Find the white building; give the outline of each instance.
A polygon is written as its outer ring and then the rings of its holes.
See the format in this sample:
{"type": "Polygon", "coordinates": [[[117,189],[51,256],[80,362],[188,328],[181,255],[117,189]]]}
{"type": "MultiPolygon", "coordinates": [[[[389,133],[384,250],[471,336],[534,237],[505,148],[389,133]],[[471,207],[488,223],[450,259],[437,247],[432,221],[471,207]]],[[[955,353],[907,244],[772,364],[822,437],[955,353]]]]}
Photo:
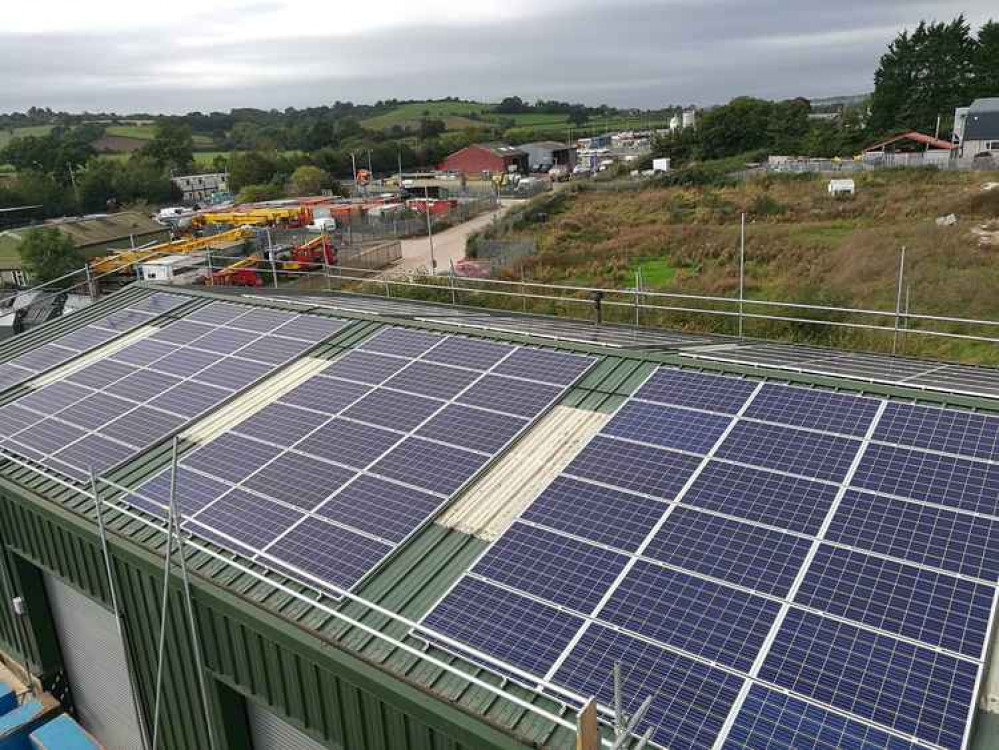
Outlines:
{"type": "Polygon", "coordinates": [[[226,173],[210,173],[172,177],[171,181],[183,192],[183,202],[189,204],[201,202],[208,200],[215,194],[228,192],[228,177],[226,173]]]}
{"type": "MultiPolygon", "coordinates": [[[[999,97],[976,99],[967,110],[963,124],[960,130],[959,155],[963,158],[972,158],[987,154],[995,158],[999,157],[999,97]]],[[[958,131],[957,123],[955,123],[955,136],[958,131]]],[[[955,114],[956,119],[960,113],[960,109],[955,114]]]]}
{"type": "Polygon", "coordinates": [[[175,254],[142,263],[139,267],[139,276],[141,280],[168,284],[181,283],[190,283],[206,273],[203,267],[204,256],[200,254],[175,254]]]}
{"type": "Polygon", "coordinates": [[[682,128],[685,129],[696,127],[697,113],[696,109],[690,109],[684,111],[682,115],[682,128]]]}

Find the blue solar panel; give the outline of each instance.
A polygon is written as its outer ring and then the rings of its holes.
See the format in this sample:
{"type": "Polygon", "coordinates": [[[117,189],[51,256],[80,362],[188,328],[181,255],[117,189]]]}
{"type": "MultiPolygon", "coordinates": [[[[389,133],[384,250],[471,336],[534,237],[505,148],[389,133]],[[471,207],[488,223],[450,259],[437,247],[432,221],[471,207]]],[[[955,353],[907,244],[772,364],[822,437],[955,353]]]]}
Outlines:
{"type": "Polygon", "coordinates": [[[90,434],[54,453],[52,460],[56,468],[78,479],[84,479],[89,476],[90,469],[99,474],[124,460],[134,453],[133,449],[127,447],[96,434],[90,434]]]}
{"type": "Polygon", "coordinates": [[[285,453],[243,483],[245,487],[309,511],[321,503],[334,491],[350,480],[356,474],[352,470],[333,465],[313,458],[294,453],[285,453]]]}
{"type": "Polygon", "coordinates": [[[638,445],[600,436],[596,436],[573,461],[565,471],[569,474],[670,500],[673,499],[699,465],[701,459],[657,448],[638,445]]]}
{"type": "Polygon", "coordinates": [[[691,407],[730,414],[736,414],[756,388],[757,382],[732,377],[718,376],[683,370],[667,368],[661,368],[653,374],[634,396],[638,398],[666,404],[691,407]]]}
{"type": "Polygon", "coordinates": [[[753,684],[723,746],[724,750],[756,750],[763,747],[772,750],[801,750],[805,748],[816,750],[917,750],[919,746],[870,726],[808,703],[790,695],[768,689],[758,684],[753,684]]]}
{"type": "Polygon", "coordinates": [[[204,307],[200,308],[185,316],[184,321],[195,321],[218,325],[223,325],[242,315],[247,312],[249,308],[245,306],[226,303],[212,303],[204,307]]]}
{"type": "Polygon", "coordinates": [[[187,319],[175,322],[160,329],[150,337],[150,340],[162,341],[180,344],[189,344],[218,329],[213,326],[189,321],[187,319]]]}
{"type": "Polygon", "coordinates": [[[145,324],[149,322],[156,317],[156,314],[126,308],[120,311],[107,316],[90,324],[110,331],[123,332],[145,324]]]}
{"type": "Polygon", "coordinates": [[[32,425],[42,420],[42,416],[21,407],[15,404],[10,404],[0,407],[0,439],[8,437],[19,431],[32,425]]]}
{"type": "Polygon", "coordinates": [[[59,345],[65,347],[79,351],[86,351],[100,346],[112,339],[117,335],[113,332],[89,326],[86,326],[61,337],[58,340],[59,345]]]}
{"type": "Polygon", "coordinates": [[[415,361],[384,384],[388,387],[427,396],[448,400],[456,396],[479,377],[479,373],[467,370],[431,364],[420,361],[415,361]]]}
{"type": "Polygon", "coordinates": [[[611,587],[628,560],[628,556],[551,532],[515,522],[474,566],[474,573],[523,592],[587,615],[592,611],[611,587]]]}
{"type": "Polygon", "coordinates": [[[599,614],[600,618],[635,633],[684,650],[688,652],[748,672],[761,647],[780,608],[779,603],[643,561],[638,561],[615,591],[599,614]]]}
{"type": "Polygon", "coordinates": [[[709,451],[731,422],[730,417],[692,411],[685,409],[632,401],[627,403],[603,429],[603,434],[650,443],[664,447],[702,454],[709,451]]]}
{"type": "Polygon", "coordinates": [[[370,352],[376,352],[410,358],[416,358],[445,339],[444,336],[417,330],[409,330],[401,328],[387,328],[381,330],[374,336],[363,343],[360,348],[370,352]]]}
{"type": "Polygon", "coordinates": [[[498,452],[510,440],[529,424],[522,418],[456,405],[449,405],[417,431],[417,435],[446,442],[460,446],[491,453],[498,452]]]}
{"type": "Polygon", "coordinates": [[[999,581],[999,521],[975,517],[952,511],[849,490],[842,499],[825,538],[909,561],[990,581],[999,581]]]}
{"type": "Polygon", "coordinates": [[[336,414],[370,391],[369,386],[317,376],[309,379],[280,398],[281,402],[319,411],[331,415],[336,414]]]}
{"type": "Polygon", "coordinates": [[[795,600],[804,605],[932,645],[946,648],[981,660],[991,614],[994,589],[949,575],[933,572],[851,551],[823,545],[819,548],[795,600]]]}
{"type": "Polygon", "coordinates": [[[783,596],[787,593],[811,545],[809,540],[680,507],[674,510],[645,550],[646,556],[680,567],[778,596],[783,596]]]}
{"type": "Polygon", "coordinates": [[[451,337],[442,344],[429,351],[425,354],[424,359],[436,362],[480,370],[486,370],[492,367],[509,354],[514,351],[514,347],[500,342],[459,337],[451,337]]]}
{"type": "Polygon", "coordinates": [[[769,384],[765,383],[745,413],[745,417],[861,437],[865,435],[879,408],[879,400],[820,390],[769,384]]]}
{"type": "Polygon", "coordinates": [[[219,328],[209,332],[189,344],[192,347],[220,354],[231,354],[259,338],[258,334],[227,328],[223,329],[219,328]]]}
{"type": "Polygon", "coordinates": [[[14,385],[31,379],[36,374],[31,370],[9,363],[4,363],[0,365],[0,390],[5,390],[14,385]]]}
{"type": "Polygon", "coordinates": [[[882,493],[901,496],[994,516],[999,515],[999,466],[970,460],[937,455],[917,450],[870,444],[851,482],[855,486],[882,493]]]}
{"type": "Polygon", "coordinates": [[[635,551],[667,509],[666,504],[561,476],[549,485],[524,513],[523,519],[628,551],[635,551]]]}
{"type": "Polygon", "coordinates": [[[160,314],[170,311],[190,301],[190,298],[178,295],[163,293],[154,293],[146,298],[130,303],[128,309],[160,314]]]}
{"type": "Polygon", "coordinates": [[[176,345],[147,339],[139,341],[120,350],[110,356],[115,360],[139,366],[146,366],[171,353],[176,351],[176,345]]]}
{"type": "Polygon", "coordinates": [[[584,622],[580,618],[474,578],[463,578],[425,619],[423,624],[435,631],[534,674],[544,675],[559,657],[584,622]]]}
{"type": "MultiPolygon", "coordinates": [[[[270,544],[304,516],[300,513],[280,504],[264,501],[249,493],[237,489],[232,491],[200,511],[194,518],[198,524],[210,531],[220,532],[245,547],[247,552],[256,552],[270,544]]],[[[189,521],[187,526],[196,533],[205,533],[197,526],[191,527],[189,521]]]]}
{"type": "Polygon", "coordinates": [[[379,389],[362,398],[344,412],[342,416],[376,425],[407,432],[414,430],[443,406],[440,401],[414,395],[379,389]]]}
{"type": "Polygon", "coordinates": [[[53,414],[76,404],[92,395],[92,391],[80,386],[64,381],[58,381],[33,391],[17,400],[19,406],[44,414],[53,414]]]}
{"type": "Polygon", "coordinates": [[[274,368],[270,365],[231,357],[227,357],[195,375],[195,379],[200,382],[234,390],[242,389],[272,372],[274,368]]]}
{"type": "Polygon", "coordinates": [[[265,363],[278,365],[296,358],[313,346],[313,342],[301,341],[274,336],[266,336],[238,350],[239,357],[265,363]]]}
{"type": "Polygon", "coordinates": [[[19,366],[37,372],[47,370],[63,363],[78,355],[77,351],[51,343],[18,356],[14,362],[19,366]]]}
{"type": "Polygon", "coordinates": [[[396,543],[400,542],[425,521],[441,504],[441,498],[420,491],[366,475],[361,475],[315,511],[319,515],[396,543]]]}
{"type": "Polygon", "coordinates": [[[554,680],[585,696],[594,695],[605,705],[612,705],[613,693],[612,672],[615,663],[621,663],[625,711],[633,713],[650,694],[654,699],[645,719],[639,723],[635,733],[641,736],[650,726],[655,728],[652,739],[660,746],[678,750],[709,748],[720,731],[742,685],[742,679],[707,665],[598,625],[588,628],[555,675],[554,680]]]}
{"type": "Polygon", "coordinates": [[[131,374],[137,372],[137,369],[129,365],[109,360],[100,360],[77,371],[67,376],[66,381],[76,383],[94,388],[102,388],[131,374]]]}
{"type": "Polygon", "coordinates": [[[488,461],[487,457],[457,448],[443,445],[416,438],[407,438],[371,468],[374,473],[432,491],[447,495],[454,493],[488,461]]]}
{"type": "Polygon", "coordinates": [[[570,385],[589,369],[595,360],[590,357],[562,352],[538,349],[519,348],[495,368],[494,372],[501,375],[506,375],[565,386],[570,385]]]}
{"type": "Polygon", "coordinates": [[[999,458],[999,418],[962,411],[906,404],[889,403],[874,434],[875,440],[922,448],[929,448],[939,451],[966,455],[993,460],[999,458]]]}
{"type": "Polygon", "coordinates": [[[184,378],[189,377],[219,361],[219,356],[211,353],[189,348],[181,348],[156,361],[152,367],[158,371],[184,378]]]}
{"type": "Polygon", "coordinates": [[[296,567],[324,582],[331,583],[342,588],[349,588],[375,567],[382,558],[392,550],[390,546],[333,525],[321,519],[307,518],[266,550],[267,554],[296,567]]]}
{"type": "Polygon", "coordinates": [[[242,329],[253,332],[265,333],[295,320],[297,314],[276,310],[253,308],[247,308],[247,312],[243,315],[230,321],[228,327],[242,329]]]}
{"type": "Polygon", "coordinates": [[[539,414],[561,395],[562,391],[560,387],[536,383],[531,383],[493,375],[486,375],[467,390],[457,399],[459,402],[528,418],[533,418],[539,414]]]}
{"type": "Polygon", "coordinates": [[[843,481],[860,445],[860,441],[778,426],[741,422],[736,425],[717,451],[717,457],[759,466],[832,481],[843,481]]]}
{"type": "Polygon", "coordinates": [[[376,385],[389,378],[408,364],[404,359],[360,351],[352,351],[337,360],[323,372],[324,375],[340,378],[347,380],[376,385]]]}
{"type": "Polygon", "coordinates": [[[347,322],[315,315],[302,315],[273,331],[277,335],[300,339],[312,342],[318,342],[323,340],[346,327],[347,322]]]}
{"type": "Polygon", "coordinates": [[[136,448],[144,448],[167,436],[181,426],[185,420],[158,410],[144,407],[139,408],[101,427],[99,431],[102,435],[124,442],[136,448]]]}
{"type": "Polygon", "coordinates": [[[973,705],[977,664],[828,619],[815,614],[792,609],[786,617],[760,673],[761,679],[935,744],[950,748],[962,748],[968,716],[973,705]]]}
{"type": "Polygon", "coordinates": [[[835,486],[746,467],[711,460],[702,471],[683,498],[683,503],[810,535],[816,535],[838,491],[835,486]]]}
{"type": "Polygon", "coordinates": [[[234,427],[232,431],[282,446],[290,446],[300,440],[328,420],[329,416],[287,405],[276,403],[269,405],[234,427]]]}
{"type": "Polygon", "coordinates": [[[140,370],[114,383],[110,389],[115,395],[141,402],[155,398],[171,387],[181,382],[179,378],[149,370],[140,370]]]}
{"type": "Polygon", "coordinates": [[[87,433],[80,428],[60,422],[50,417],[16,434],[14,438],[18,443],[38,453],[45,454],[55,453],[68,444],[83,437],[87,433]]]}
{"type": "Polygon", "coordinates": [[[298,444],[297,449],[325,459],[360,469],[365,468],[389,450],[401,437],[398,433],[371,426],[339,419],[335,419],[298,444]]]}
{"type": "Polygon", "coordinates": [[[234,483],[240,481],[254,472],[258,467],[272,459],[279,453],[280,449],[232,433],[224,433],[210,442],[184,457],[182,463],[187,467],[197,469],[205,473],[234,483]]]}
{"type": "MultiPolygon", "coordinates": [[[[230,486],[178,466],[175,500],[177,511],[184,516],[193,515],[228,491],[230,486]]],[[[143,496],[131,495],[127,496],[126,501],[155,515],[164,516],[169,505],[171,478],[171,471],[167,469],[135,490],[143,496]]]]}
{"type": "Polygon", "coordinates": [[[198,415],[233,395],[231,391],[192,381],[180,383],[147,403],[152,406],[190,418],[198,415]]]}

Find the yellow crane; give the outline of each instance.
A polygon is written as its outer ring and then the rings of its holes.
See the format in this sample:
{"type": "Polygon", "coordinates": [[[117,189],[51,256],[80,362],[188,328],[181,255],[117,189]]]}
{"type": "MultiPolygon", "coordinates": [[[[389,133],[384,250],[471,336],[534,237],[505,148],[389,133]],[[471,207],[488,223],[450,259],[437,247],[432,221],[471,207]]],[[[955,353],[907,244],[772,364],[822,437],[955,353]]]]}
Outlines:
{"type": "Polygon", "coordinates": [[[139,249],[132,249],[115,252],[109,255],[95,258],[90,261],[90,269],[98,275],[120,271],[133,267],[137,264],[160,256],[188,254],[220,245],[227,245],[256,236],[254,230],[242,227],[205,237],[183,239],[139,249]]]}
{"type": "Polygon", "coordinates": [[[308,209],[296,205],[289,207],[263,207],[240,211],[210,212],[200,214],[193,219],[194,223],[198,225],[227,225],[250,226],[263,226],[283,222],[288,223],[307,224],[311,219],[311,213],[308,209]]]}

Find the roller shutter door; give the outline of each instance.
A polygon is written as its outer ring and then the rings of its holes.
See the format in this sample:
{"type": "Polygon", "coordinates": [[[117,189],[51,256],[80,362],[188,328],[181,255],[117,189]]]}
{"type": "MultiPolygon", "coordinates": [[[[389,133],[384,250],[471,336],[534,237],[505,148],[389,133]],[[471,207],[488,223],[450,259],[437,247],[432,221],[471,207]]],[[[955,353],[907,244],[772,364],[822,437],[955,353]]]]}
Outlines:
{"type": "Polygon", "coordinates": [[[331,750],[328,746],[321,744],[272,712],[248,700],[247,709],[253,745],[253,750],[331,750]]]}
{"type": "Polygon", "coordinates": [[[71,691],[81,724],[108,750],[135,750],[142,747],[139,724],[134,712],[131,687],[125,659],[125,651],[112,613],[54,577],[46,574],[45,584],[71,691]]]}

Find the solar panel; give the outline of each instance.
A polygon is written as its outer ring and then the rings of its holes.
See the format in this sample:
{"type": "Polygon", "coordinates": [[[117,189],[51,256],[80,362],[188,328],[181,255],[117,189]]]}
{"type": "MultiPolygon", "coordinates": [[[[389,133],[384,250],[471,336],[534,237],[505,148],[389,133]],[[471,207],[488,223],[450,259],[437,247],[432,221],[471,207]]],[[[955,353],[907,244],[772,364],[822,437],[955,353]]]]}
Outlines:
{"type": "Polygon", "coordinates": [[[78,402],[59,412],[59,418],[77,425],[89,430],[95,430],[136,407],[135,403],[103,392],[98,392],[78,402]]]}
{"type": "Polygon", "coordinates": [[[386,380],[407,365],[407,361],[401,358],[385,356],[363,351],[351,351],[337,360],[324,371],[325,375],[368,384],[377,385],[386,380]]]}
{"type": "Polygon", "coordinates": [[[519,523],[515,523],[472,569],[473,573],[583,614],[589,614],[612,586],[628,560],[628,556],[551,532],[519,523]]]}
{"type": "Polygon", "coordinates": [[[102,345],[115,337],[116,333],[89,326],[86,326],[63,336],[58,339],[60,346],[79,351],[85,351],[102,345]]]}
{"type": "Polygon", "coordinates": [[[991,460],[999,459],[999,418],[974,413],[940,408],[898,403],[889,403],[873,437],[879,441],[966,455],[991,460]]]}
{"type": "Polygon", "coordinates": [[[348,324],[344,321],[312,315],[300,316],[273,330],[273,333],[280,336],[295,338],[314,343],[329,337],[346,327],[348,324]]]}
{"type": "Polygon", "coordinates": [[[738,422],[715,454],[720,458],[832,481],[840,481],[844,478],[860,446],[858,441],[845,438],[772,425],[743,422],[738,422]]]}
{"type": "Polygon", "coordinates": [[[195,374],[194,379],[203,383],[233,390],[244,388],[274,370],[271,365],[241,359],[237,356],[225,358],[213,365],[195,374]]]}
{"type": "Polygon", "coordinates": [[[266,336],[240,349],[237,355],[242,358],[273,364],[280,364],[300,355],[312,346],[312,342],[302,341],[274,336],[266,336]]]}
{"type": "Polygon", "coordinates": [[[69,444],[85,436],[87,432],[82,429],[56,420],[52,418],[47,418],[9,438],[41,455],[53,454],[69,444]]]}
{"type": "Polygon", "coordinates": [[[374,462],[402,438],[400,434],[376,427],[340,419],[334,419],[304,440],[297,446],[298,450],[322,458],[359,469],[363,469],[374,462]]]}
{"type": "Polygon", "coordinates": [[[151,336],[149,340],[180,344],[192,344],[202,337],[216,330],[214,326],[195,322],[185,319],[161,328],[151,336]]]}
{"type": "Polygon", "coordinates": [[[318,505],[330,495],[332,491],[349,481],[356,474],[352,470],[337,466],[306,456],[294,453],[284,453],[244,482],[245,487],[309,511],[318,505]]]}
{"type": "Polygon", "coordinates": [[[67,376],[66,381],[98,389],[102,388],[129,375],[138,371],[134,366],[109,360],[100,360],[77,371],[67,376]]]}
{"type": "Polygon", "coordinates": [[[112,359],[141,367],[148,365],[169,354],[176,351],[176,346],[163,342],[146,339],[130,345],[110,355],[112,359]]]}
{"type": "Polygon", "coordinates": [[[244,314],[247,310],[245,306],[233,304],[213,302],[213,303],[194,311],[185,317],[185,321],[203,322],[214,325],[222,325],[230,322],[236,318],[244,314]]]}
{"type": "Polygon", "coordinates": [[[490,453],[496,453],[527,426],[527,421],[522,418],[454,404],[447,406],[417,431],[418,436],[442,441],[459,446],[490,453]]]}
{"type": "Polygon", "coordinates": [[[152,406],[190,418],[197,416],[212,407],[219,404],[232,395],[232,391],[192,381],[185,381],[167,390],[147,403],[152,406]]]}
{"type": "Polygon", "coordinates": [[[795,600],[810,607],[935,646],[940,646],[982,660],[995,588],[942,574],[848,550],[822,545],[818,550],[795,600]]]}
{"type": "Polygon", "coordinates": [[[699,458],[689,456],[653,447],[639,445],[597,435],[572,462],[566,470],[569,475],[614,485],[623,489],[644,493],[668,500],[672,500],[694,472],[700,462],[699,458]]]}
{"type": "Polygon", "coordinates": [[[293,322],[297,318],[295,313],[267,309],[249,308],[239,317],[229,321],[228,327],[259,333],[267,333],[283,325],[293,322]]]}
{"type": "Polygon", "coordinates": [[[121,332],[125,332],[148,323],[157,316],[155,313],[148,313],[144,311],[126,309],[107,316],[91,324],[111,331],[121,332]]]}
{"type": "Polygon", "coordinates": [[[184,418],[172,415],[155,409],[144,407],[140,407],[134,411],[100,428],[100,434],[110,437],[137,448],[145,448],[170,434],[185,422],[184,418]]]}
{"type": "Polygon", "coordinates": [[[326,415],[278,403],[267,406],[235,427],[232,431],[282,446],[296,443],[328,420],[326,415]]]}
{"type": "MultiPolygon", "coordinates": [[[[175,498],[177,511],[184,516],[193,515],[231,489],[228,485],[179,466],[177,473],[175,498]]],[[[136,494],[131,494],[126,497],[127,502],[159,516],[165,516],[170,502],[170,489],[173,473],[168,471],[159,474],[139,487],[136,494]]]]}
{"type": "Polygon", "coordinates": [[[17,404],[23,408],[27,408],[42,414],[53,414],[65,408],[75,404],[89,396],[92,392],[75,384],[66,382],[56,382],[33,391],[17,400],[17,404]]]}
{"type": "Polygon", "coordinates": [[[518,348],[495,368],[494,373],[566,386],[571,384],[583,374],[593,363],[593,358],[581,355],[538,349],[518,348]]]}
{"type": "Polygon", "coordinates": [[[443,336],[422,331],[397,328],[385,328],[362,344],[361,348],[367,351],[394,355],[407,358],[416,358],[444,340],[443,336]]]}
{"type": "Polygon", "coordinates": [[[819,750],[916,750],[919,746],[868,725],[806,702],[790,695],[753,684],[723,746],[724,750],[733,750],[757,748],[773,748],[783,750],[798,748],[812,748],[819,750]]]}
{"type": "Polygon", "coordinates": [[[670,368],[660,368],[642,386],[634,396],[638,398],[670,405],[684,406],[729,414],[736,414],[757,386],[756,382],[738,378],[705,374],[670,368]]]}
{"type": "Polygon", "coordinates": [[[769,384],[765,384],[755,398],[746,413],[746,417],[796,426],[863,437],[878,411],[880,402],[876,400],[826,391],[769,384]]]}
{"type": "Polygon", "coordinates": [[[155,361],[153,368],[157,371],[183,378],[191,377],[219,361],[219,357],[211,353],[188,348],[181,348],[155,361]]]}
{"type": "Polygon", "coordinates": [[[408,394],[379,389],[363,397],[343,412],[345,417],[384,427],[408,432],[415,429],[432,415],[440,409],[441,405],[439,401],[408,394]]]}
{"type": "Polygon", "coordinates": [[[155,398],[172,386],[182,382],[179,378],[150,370],[140,370],[114,383],[112,390],[116,395],[139,402],[143,402],[155,398]]]}
{"type": "Polygon", "coordinates": [[[448,400],[454,398],[477,379],[480,375],[476,372],[426,363],[422,361],[415,361],[386,381],[384,386],[426,396],[448,400]]]}
{"type": "Polygon", "coordinates": [[[459,402],[529,418],[535,417],[551,404],[562,392],[561,388],[551,385],[521,381],[494,375],[486,375],[469,388],[458,398],[459,402]]]}
{"type": "Polygon", "coordinates": [[[183,458],[183,465],[233,483],[238,482],[253,473],[260,466],[274,458],[280,453],[280,449],[254,440],[230,433],[225,433],[183,458]]]}
{"type": "Polygon", "coordinates": [[[371,468],[374,473],[434,492],[449,495],[456,491],[488,461],[488,457],[458,448],[439,444],[418,438],[407,438],[371,468]]]}
{"type": "Polygon", "coordinates": [[[329,415],[338,413],[370,391],[370,386],[322,377],[314,377],[309,379],[289,392],[281,396],[280,402],[322,412],[329,415]]]}
{"type": "Polygon", "coordinates": [[[633,401],[626,404],[603,430],[603,434],[650,443],[663,447],[702,454],[707,454],[720,436],[724,433],[731,421],[729,417],[646,403],[633,401]]]}
{"type": "Polygon", "coordinates": [[[194,530],[201,534],[205,530],[219,532],[254,552],[262,549],[275,540],[305,516],[301,513],[276,503],[261,502],[259,498],[247,492],[236,489],[216,500],[193,516],[193,521],[203,528],[194,530]]]}
{"type": "Polygon", "coordinates": [[[97,475],[123,461],[134,453],[133,449],[97,434],[91,434],[85,436],[54,453],[49,464],[79,480],[86,479],[91,468],[97,475]]]}
{"type": "Polygon", "coordinates": [[[17,432],[38,422],[44,417],[15,404],[9,404],[4,406],[0,407],[0,440],[12,435],[17,432]]]}
{"type": "Polygon", "coordinates": [[[17,365],[37,373],[52,368],[65,362],[77,355],[76,351],[51,342],[19,356],[14,361],[17,365]]]}
{"type": "Polygon", "coordinates": [[[193,341],[188,345],[202,350],[221,354],[232,354],[259,338],[259,334],[228,328],[216,328],[193,341]]]}
{"type": "Polygon", "coordinates": [[[816,614],[792,609],[787,615],[760,673],[762,679],[943,747],[960,748],[963,744],[967,720],[973,705],[977,667],[975,663],[822,617],[816,614]],[[845,665],[841,667],[830,670],[828,665],[845,665]]]}
{"type": "Polygon", "coordinates": [[[512,345],[491,341],[452,337],[427,352],[424,359],[435,362],[479,370],[487,370],[491,368],[516,349],[512,345]]]}
{"type": "Polygon", "coordinates": [[[600,618],[631,632],[680,649],[706,659],[748,672],[761,648],[780,607],[779,603],[643,561],[638,561],[616,589],[600,613],[600,618]]]}

